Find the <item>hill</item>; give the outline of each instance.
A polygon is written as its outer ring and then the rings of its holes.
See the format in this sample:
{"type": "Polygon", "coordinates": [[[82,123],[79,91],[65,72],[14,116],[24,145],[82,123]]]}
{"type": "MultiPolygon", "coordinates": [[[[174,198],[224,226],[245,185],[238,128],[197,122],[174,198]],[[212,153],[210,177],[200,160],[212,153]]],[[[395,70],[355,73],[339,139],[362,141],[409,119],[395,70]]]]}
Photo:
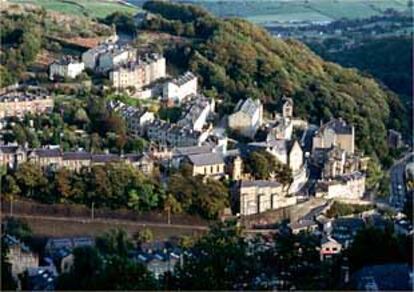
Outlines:
{"type": "Polygon", "coordinates": [[[23,4],[31,4],[38,5],[48,10],[54,11],[71,15],[85,16],[93,18],[103,18],[112,13],[116,11],[121,12],[132,13],[136,13],[139,9],[138,7],[126,4],[128,3],[121,3],[121,1],[105,0],[72,0],[68,1],[56,0],[11,0],[10,2],[14,3],[23,4]]]}
{"type": "Polygon", "coordinates": [[[382,87],[371,78],[362,76],[357,70],[345,69],[338,65],[323,60],[300,42],[291,40],[284,41],[273,37],[263,29],[242,19],[229,19],[223,20],[215,17],[205,10],[195,6],[174,4],[170,2],[149,1],[142,7],[156,15],[145,24],[145,28],[186,37],[191,44],[176,44],[168,47],[167,54],[172,63],[184,69],[188,68],[199,74],[203,87],[217,91],[223,99],[221,110],[225,112],[230,110],[239,99],[249,96],[262,99],[268,112],[275,111],[283,95],[293,96],[297,115],[317,124],[322,120],[326,121],[333,117],[342,117],[356,126],[357,143],[359,148],[369,154],[383,158],[387,156],[386,128],[402,129],[406,122],[402,117],[404,110],[396,95],[382,87]]]}
{"type": "MultiPolygon", "coordinates": [[[[202,6],[214,14],[220,17],[240,17],[259,24],[269,26],[276,22],[294,25],[295,22],[320,22],[331,21],[345,18],[350,19],[367,18],[376,15],[382,15],[386,10],[391,9],[398,11],[403,11],[408,9],[408,0],[394,0],[390,1],[378,0],[291,0],[288,1],[284,0],[172,0],[173,2],[192,3],[202,6]]],[[[138,5],[142,5],[146,0],[129,0],[129,2],[138,5]]]]}

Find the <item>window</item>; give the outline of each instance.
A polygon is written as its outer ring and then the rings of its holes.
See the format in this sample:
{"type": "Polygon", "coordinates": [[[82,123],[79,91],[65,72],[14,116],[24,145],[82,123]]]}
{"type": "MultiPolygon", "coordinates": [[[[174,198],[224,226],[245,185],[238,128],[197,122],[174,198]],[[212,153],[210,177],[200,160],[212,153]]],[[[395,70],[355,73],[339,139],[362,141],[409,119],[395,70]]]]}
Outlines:
{"type": "Polygon", "coordinates": [[[324,250],[329,251],[330,251],[330,248],[328,247],[324,250]]]}
{"type": "Polygon", "coordinates": [[[331,249],[334,251],[337,251],[337,248],[335,247],[331,249]]]}

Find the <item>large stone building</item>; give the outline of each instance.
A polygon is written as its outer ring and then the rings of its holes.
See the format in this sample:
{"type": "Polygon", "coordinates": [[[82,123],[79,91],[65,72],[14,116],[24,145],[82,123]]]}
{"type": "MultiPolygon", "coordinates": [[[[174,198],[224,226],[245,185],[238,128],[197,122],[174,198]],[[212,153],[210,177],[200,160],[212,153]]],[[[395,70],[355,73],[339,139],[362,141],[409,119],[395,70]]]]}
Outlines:
{"type": "Polygon", "coordinates": [[[343,175],[332,179],[319,181],[316,187],[316,197],[323,197],[327,199],[334,199],[346,201],[358,200],[362,199],[365,192],[365,174],[358,172],[354,172],[349,174],[343,175]]]}
{"type": "Polygon", "coordinates": [[[254,137],[257,131],[263,122],[263,107],[260,100],[254,100],[250,98],[244,100],[240,100],[236,106],[234,113],[229,116],[228,124],[231,129],[238,132],[242,135],[252,138],[254,137]]]}
{"type": "Polygon", "coordinates": [[[50,64],[49,69],[49,76],[50,80],[54,80],[58,78],[68,78],[73,79],[75,78],[83,72],[85,67],[83,62],[80,61],[70,56],[66,56],[50,64]]]}
{"type": "Polygon", "coordinates": [[[186,97],[191,96],[197,94],[197,78],[192,72],[187,72],[179,77],[165,83],[163,87],[163,99],[173,103],[180,104],[186,97]]]}
{"type": "Polygon", "coordinates": [[[136,61],[122,64],[122,65],[115,68],[109,73],[109,77],[111,84],[114,88],[120,89],[124,88],[133,87],[138,90],[142,89],[144,86],[148,85],[161,78],[166,77],[166,60],[162,55],[153,53],[143,56],[136,61]]]}
{"type": "Polygon", "coordinates": [[[144,153],[145,154],[128,154],[124,155],[106,154],[95,154],[87,152],[78,151],[68,152],[63,152],[59,149],[48,149],[44,148],[40,149],[27,149],[17,146],[8,146],[2,145],[0,148],[0,165],[13,169],[17,167],[20,164],[27,161],[36,164],[45,169],[53,169],[55,170],[64,167],[73,171],[79,171],[83,168],[89,168],[95,165],[102,165],[107,163],[123,161],[132,165],[146,174],[151,174],[154,167],[154,163],[150,157],[144,153]]]}
{"type": "Polygon", "coordinates": [[[137,53],[136,49],[126,46],[120,46],[115,44],[109,43],[104,43],[87,51],[82,54],[82,60],[85,65],[85,67],[100,73],[105,73],[123,64],[136,61],[137,53]]]}
{"type": "Polygon", "coordinates": [[[0,119],[8,117],[22,117],[28,113],[35,114],[39,114],[52,111],[54,106],[54,101],[52,97],[43,90],[36,88],[30,88],[23,90],[17,90],[10,92],[4,94],[0,96],[0,119]]]}
{"type": "Polygon", "coordinates": [[[236,201],[239,202],[240,212],[241,215],[250,215],[264,212],[268,210],[277,209],[293,205],[297,202],[295,196],[287,197],[283,190],[283,185],[276,181],[256,180],[250,181],[242,180],[237,187],[235,191],[236,201]]]}
{"type": "Polygon", "coordinates": [[[214,152],[206,153],[188,155],[187,157],[188,161],[191,166],[192,170],[192,175],[194,176],[199,175],[219,178],[225,176],[225,164],[222,156],[218,153],[214,152]]]}
{"type": "Polygon", "coordinates": [[[333,119],[325,124],[321,126],[319,130],[316,134],[313,139],[313,150],[318,149],[323,149],[330,148],[333,146],[337,146],[342,149],[349,153],[354,153],[355,149],[355,133],[354,126],[347,124],[344,120],[340,119],[333,119]]]}

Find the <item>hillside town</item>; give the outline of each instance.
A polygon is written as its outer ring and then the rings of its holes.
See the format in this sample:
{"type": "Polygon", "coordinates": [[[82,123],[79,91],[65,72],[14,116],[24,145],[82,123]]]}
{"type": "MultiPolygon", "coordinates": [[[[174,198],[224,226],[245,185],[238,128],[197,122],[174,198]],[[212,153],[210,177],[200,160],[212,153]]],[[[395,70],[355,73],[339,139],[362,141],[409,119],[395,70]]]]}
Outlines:
{"type": "MultiPolygon", "coordinates": [[[[304,264],[310,269],[327,268],[322,273],[336,275],[324,283],[326,289],[331,287],[362,290],[410,289],[412,285],[412,267],[405,263],[389,261],[375,265],[355,265],[353,253],[365,234],[381,232],[394,238],[412,238],[414,233],[408,206],[412,201],[414,168],[400,132],[388,128],[387,147],[402,153],[391,165],[388,180],[380,176],[382,169],[373,167],[373,155],[366,154],[360,145],[361,125],[336,112],[328,119],[305,118],[297,108],[297,97],[281,94],[270,110],[265,98],[246,94],[230,106],[216,89],[204,88],[206,77],[191,69],[173,67],[168,54],[156,49],[139,49],[131,43],[121,42],[116,32],[100,43],[77,54],[61,54],[47,65],[47,79],[38,83],[19,82],[0,89],[0,158],[2,202],[2,241],[7,247],[6,257],[13,283],[21,290],[57,290],[77,287],[73,281],[83,256],[100,264],[108,279],[116,273],[105,269],[123,258],[143,268],[142,281],[150,286],[118,286],[127,289],[182,289],[173,280],[184,279],[186,270],[205,258],[220,258],[219,249],[238,241],[246,250],[246,258],[253,262],[257,258],[283,263],[284,243],[296,256],[276,274],[256,273],[245,266],[246,275],[230,285],[233,290],[258,289],[287,290],[302,289],[298,274],[304,264]],[[84,224],[98,223],[114,226],[128,222],[141,226],[131,235],[117,228],[105,233],[76,231],[71,234],[43,237],[41,246],[32,244],[21,234],[30,229],[23,219],[56,217],[84,224]],[[189,229],[186,235],[174,231],[154,237],[157,228],[189,229]],[[207,233],[206,242],[183,244],[191,232],[196,239],[207,233]],[[399,271],[394,279],[384,281],[385,271],[399,271]],[[219,242],[212,250],[202,245],[213,239],[219,242]],[[105,256],[85,254],[96,249],[105,256]],[[149,277],[159,284],[147,284],[149,277]],[[214,230],[214,223],[222,227],[214,230]]],[[[202,287],[189,285],[183,289],[202,287]]]]}

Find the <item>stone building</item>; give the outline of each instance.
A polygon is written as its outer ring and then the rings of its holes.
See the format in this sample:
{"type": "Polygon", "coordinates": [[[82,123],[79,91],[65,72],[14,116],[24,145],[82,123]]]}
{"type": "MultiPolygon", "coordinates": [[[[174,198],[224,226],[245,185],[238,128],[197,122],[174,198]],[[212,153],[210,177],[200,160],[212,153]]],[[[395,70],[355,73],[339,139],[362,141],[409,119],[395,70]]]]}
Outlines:
{"type": "Polygon", "coordinates": [[[22,117],[28,113],[35,114],[39,114],[52,111],[54,106],[54,102],[53,98],[44,91],[36,88],[28,88],[30,89],[18,90],[6,93],[0,96],[0,119],[10,117],[22,117]]]}
{"type": "Polygon", "coordinates": [[[289,206],[296,204],[296,197],[292,196],[293,197],[286,196],[283,190],[283,185],[276,181],[258,180],[254,180],[250,181],[246,180],[242,180],[236,188],[235,192],[236,200],[239,204],[240,212],[241,215],[250,215],[264,212],[268,210],[277,209],[289,206]]]}
{"type": "Polygon", "coordinates": [[[303,167],[303,153],[302,149],[299,144],[296,140],[292,141],[286,140],[271,140],[273,141],[261,142],[253,142],[248,144],[249,148],[256,150],[261,149],[265,150],[274,156],[277,160],[283,164],[288,165],[292,170],[292,172],[296,172],[300,171],[303,167]]]}
{"type": "Polygon", "coordinates": [[[214,99],[210,99],[202,95],[195,95],[188,98],[190,99],[182,105],[182,110],[183,114],[179,121],[178,120],[177,125],[190,128],[194,130],[201,131],[205,125],[210,114],[214,112],[215,108],[215,103],[214,99]]]}
{"type": "Polygon", "coordinates": [[[353,154],[355,150],[355,133],[354,126],[347,124],[344,120],[340,119],[333,119],[325,124],[321,126],[319,130],[313,138],[313,150],[318,148],[322,149],[330,148],[333,146],[337,146],[342,149],[349,153],[353,154]]]}
{"type": "Polygon", "coordinates": [[[320,181],[317,183],[316,190],[316,197],[323,197],[327,199],[334,199],[346,201],[358,200],[362,199],[365,192],[365,174],[358,172],[354,172],[349,174],[343,175],[332,179],[320,181]]]}
{"type": "Polygon", "coordinates": [[[54,80],[57,78],[68,78],[73,79],[75,78],[83,72],[85,68],[84,63],[75,58],[74,58],[70,56],[65,56],[60,59],[56,61],[55,61],[49,65],[49,76],[50,80],[54,80]]]}
{"type": "Polygon", "coordinates": [[[188,161],[191,166],[192,170],[192,175],[194,176],[199,175],[218,178],[225,176],[225,164],[222,156],[218,153],[214,152],[209,153],[205,153],[189,155],[187,157],[188,161]]]}
{"type": "Polygon", "coordinates": [[[155,120],[147,124],[147,136],[149,140],[160,145],[171,147],[200,146],[207,138],[209,134],[209,130],[203,131],[197,131],[187,127],[183,127],[176,124],[169,123],[159,119],[155,119],[155,120]]]}
{"type": "Polygon", "coordinates": [[[240,100],[236,106],[234,113],[229,116],[228,123],[230,129],[234,130],[247,137],[253,138],[259,128],[263,122],[263,107],[260,100],[254,100],[250,98],[244,100],[240,100]]]}
{"type": "Polygon", "coordinates": [[[282,114],[284,119],[292,119],[293,117],[293,110],[294,104],[292,99],[290,98],[284,98],[284,102],[285,101],[282,107],[282,114]]]}
{"type": "Polygon", "coordinates": [[[134,87],[137,91],[161,78],[166,77],[166,62],[165,58],[161,55],[153,53],[142,56],[137,60],[132,62],[124,63],[110,71],[109,77],[112,87],[119,89],[125,89],[123,88],[134,87]]]}
{"type": "Polygon", "coordinates": [[[26,245],[17,239],[13,236],[6,234],[2,239],[8,247],[8,253],[6,256],[7,260],[11,265],[11,272],[14,279],[18,282],[18,276],[29,268],[34,268],[39,266],[39,258],[37,254],[32,252],[26,245]]]}
{"type": "Polygon", "coordinates": [[[188,71],[179,77],[165,83],[163,87],[163,99],[167,101],[171,101],[176,104],[179,104],[189,96],[197,94],[197,77],[193,73],[188,71]]]}

